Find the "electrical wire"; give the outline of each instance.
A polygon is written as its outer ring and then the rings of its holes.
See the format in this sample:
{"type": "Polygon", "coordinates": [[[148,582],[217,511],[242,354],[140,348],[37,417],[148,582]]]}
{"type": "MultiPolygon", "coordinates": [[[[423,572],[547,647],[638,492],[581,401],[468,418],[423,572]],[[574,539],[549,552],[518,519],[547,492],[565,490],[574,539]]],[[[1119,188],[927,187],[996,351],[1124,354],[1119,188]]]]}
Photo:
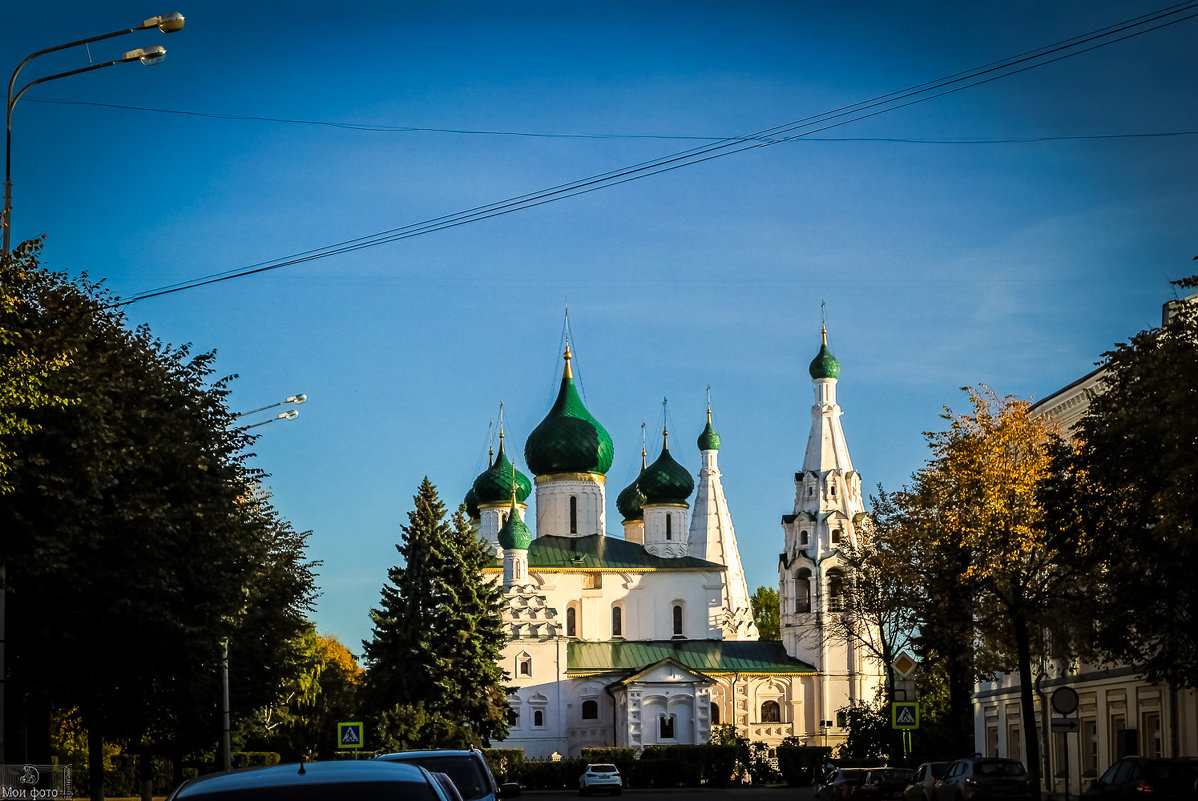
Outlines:
{"type": "Polygon", "coordinates": [[[1194,18],[1198,12],[1179,16],[1198,9],[1198,1],[1181,3],[985,65],[828,111],[737,137],[720,139],[715,142],[544,189],[340,242],[319,248],[142,292],[109,305],[116,308],[147,299],[406,239],[538,206],[750,150],[780,144],[1025,72],[1194,18]]]}

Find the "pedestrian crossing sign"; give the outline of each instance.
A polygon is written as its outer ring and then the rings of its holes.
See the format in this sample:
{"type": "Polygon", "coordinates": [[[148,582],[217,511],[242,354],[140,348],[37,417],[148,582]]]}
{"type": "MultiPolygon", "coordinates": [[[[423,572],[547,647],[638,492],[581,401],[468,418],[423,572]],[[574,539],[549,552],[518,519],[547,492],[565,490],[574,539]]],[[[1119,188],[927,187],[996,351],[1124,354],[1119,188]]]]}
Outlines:
{"type": "Polygon", "coordinates": [[[340,722],[337,724],[338,742],[338,749],[359,749],[363,748],[363,724],[360,722],[340,722]]]}
{"type": "Polygon", "coordinates": [[[919,727],[919,711],[917,702],[893,702],[891,705],[892,719],[892,728],[897,729],[915,729],[919,727]]]}

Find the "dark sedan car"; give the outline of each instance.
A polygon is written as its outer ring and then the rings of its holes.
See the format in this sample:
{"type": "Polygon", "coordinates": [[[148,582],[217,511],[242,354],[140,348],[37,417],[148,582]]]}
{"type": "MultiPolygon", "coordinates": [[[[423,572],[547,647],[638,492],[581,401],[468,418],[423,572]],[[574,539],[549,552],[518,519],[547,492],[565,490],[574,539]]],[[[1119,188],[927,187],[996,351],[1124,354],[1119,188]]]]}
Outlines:
{"type": "Polygon", "coordinates": [[[183,783],[168,797],[168,801],[340,801],[345,798],[360,801],[451,801],[428,771],[416,766],[375,761],[343,761],[291,764],[226,771],[196,778],[183,783]]]}
{"type": "Polygon", "coordinates": [[[855,795],[858,790],[863,785],[868,769],[860,768],[842,768],[834,771],[829,774],[819,788],[817,796],[818,801],[847,801],[855,795]]]}
{"type": "Polygon", "coordinates": [[[1016,760],[1000,758],[970,758],[957,760],[951,764],[944,776],[934,787],[935,801],[973,801],[983,799],[1029,799],[1033,796],[1028,775],[1022,764],[1016,760]]]}
{"type": "Polygon", "coordinates": [[[862,785],[854,795],[861,801],[888,801],[901,798],[904,790],[911,781],[913,773],[911,769],[901,768],[870,768],[867,773],[862,785]]]}
{"type": "Polygon", "coordinates": [[[1130,756],[1121,759],[1113,765],[1084,792],[1082,801],[1117,801],[1150,798],[1160,801],[1188,801],[1198,798],[1198,759],[1191,758],[1165,759],[1130,756]]]}
{"type": "Polygon", "coordinates": [[[916,770],[913,778],[903,792],[903,801],[934,801],[934,786],[944,775],[952,763],[947,761],[921,763],[916,770]]]}

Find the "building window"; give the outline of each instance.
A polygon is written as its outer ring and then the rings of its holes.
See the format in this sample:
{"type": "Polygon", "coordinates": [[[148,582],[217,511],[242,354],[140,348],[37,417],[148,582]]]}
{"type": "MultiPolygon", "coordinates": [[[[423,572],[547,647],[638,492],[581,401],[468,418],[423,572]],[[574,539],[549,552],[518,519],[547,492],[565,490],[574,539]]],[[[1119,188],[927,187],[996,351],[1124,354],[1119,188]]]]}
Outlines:
{"type": "Polygon", "coordinates": [[[672,540],[672,519],[668,512],[665,521],[665,540],[672,540]]]}
{"type": "Polygon", "coordinates": [[[986,730],[986,747],[985,756],[994,758],[998,757],[998,730],[997,726],[988,726],[986,730]]]}
{"type": "Polygon", "coordinates": [[[720,709],[718,704],[713,701],[710,705],[711,724],[714,726],[720,724],[720,709]]]}
{"type": "Polygon", "coordinates": [[[566,637],[577,637],[577,613],[576,608],[571,606],[566,609],[566,637]]]}
{"type": "Polygon", "coordinates": [[[760,722],[769,723],[781,722],[781,715],[780,706],[777,701],[770,700],[764,702],[761,707],[761,715],[760,722]]]}
{"type": "Polygon", "coordinates": [[[836,529],[832,531],[831,542],[834,544],[840,544],[842,537],[842,529],[836,529]]]}
{"type": "Polygon", "coordinates": [[[1142,725],[1141,733],[1143,740],[1141,746],[1141,754],[1146,757],[1155,759],[1162,757],[1161,719],[1159,711],[1143,712],[1141,719],[1142,725]]]}
{"type": "Polygon", "coordinates": [[[810,486],[808,488],[807,496],[809,497],[813,496],[813,494],[814,488],[810,486]]]}
{"type": "Polygon", "coordinates": [[[517,672],[519,676],[523,676],[532,677],[532,658],[526,653],[522,653],[517,659],[517,672]]]}
{"type": "Polygon", "coordinates": [[[598,710],[598,703],[594,700],[586,700],[582,702],[581,709],[581,717],[585,720],[593,720],[598,719],[599,715],[598,710]]]}
{"type": "Polygon", "coordinates": [[[830,495],[832,498],[836,497],[836,487],[834,483],[829,485],[830,495]]]}
{"type": "Polygon", "coordinates": [[[1007,758],[1022,761],[1021,749],[1022,745],[1021,732],[1019,725],[1008,725],[1007,740],[1007,758]]]}
{"type": "Polygon", "coordinates": [[[533,711],[533,722],[532,724],[534,728],[544,728],[544,710],[538,709],[533,711]]]}
{"type": "Polygon", "coordinates": [[[679,604],[674,604],[672,612],[672,628],[674,637],[683,635],[683,607],[679,604]]]}
{"type": "Polygon", "coordinates": [[[809,536],[808,531],[804,530],[800,532],[800,546],[807,546],[809,543],[809,536]]]}
{"type": "Polygon", "coordinates": [[[826,579],[827,583],[828,601],[828,610],[832,612],[838,612],[843,611],[844,602],[843,593],[843,578],[840,571],[833,569],[828,572],[826,579]]]}
{"type": "Polygon", "coordinates": [[[612,636],[617,637],[622,636],[622,608],[618,606],[613,606],[612,611],[612,636]]]}
{"type": "Polygon", "coordinates": [[[569,533],[577,533],[578,529],[577,522],[577,497],[572,495],[569,499],[569,533]]]}
{"type": "Polygon", "coordinates": [[[673,740],[675,737],[675,715],[661,715],[659,718],[659,740],[673,740]]]}
{"type": "Polygon", "coordinates": [[[794,611],[797,613],[810,613],[811,607],[810,572],[803,568],[796,576],[794,584],[795,592],[795,602],[794,611]]]}
{"type": "Polygon", "coordinates": [[[1109,737],[1110,747],[1110,762],[1114,763],[1128,754],[1126,729],[1126,717],[1124,713],[1110,715],[1109,737]]]}
{"type": "Polygon", "coordinates": [[[836,718],[835,723],[836,727],[842,729],[847,727],[847,717],[845,711],[841,710],[836,712],[836,718]]]}
{"type": "Polygon", "coordinates": [[[1092,778],[1097,776],[1097,766],[1098,746],[1096,721],[1093,717],[1080,720],[1079,739],[1079,746],[1082,777],[1092,778]]]}

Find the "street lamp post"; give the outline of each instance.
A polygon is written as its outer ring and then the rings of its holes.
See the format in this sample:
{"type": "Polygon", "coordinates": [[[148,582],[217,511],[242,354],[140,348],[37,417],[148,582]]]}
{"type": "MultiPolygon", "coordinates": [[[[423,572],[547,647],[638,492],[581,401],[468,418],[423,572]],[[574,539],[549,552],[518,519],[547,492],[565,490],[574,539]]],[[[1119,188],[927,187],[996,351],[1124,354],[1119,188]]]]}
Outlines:
{"type": "Polygon", "coordinates": [[[8,85],[6,108],[6,134],[4,202],[0,225],[3,230],[3,255],[10,253],[10,239],[12,204],[11,199],[11,130],[13,110],[21,95],[32,86],[49,81],[99,69],[121,63],[139,61],[145,64],[159,63],[166,55],[165,49],[160,46],[141,48],[127,52],[124,57],[107,62],[48,76],[32,81],[14,94],[17,77],[26,64],[38,56],[135,32],[156,28],[164,33],[172,33],[183,29],[185,20],[182,14],[174,12],[147,19],[137,26],[36,51],[25,58],[13,72],[8,85]]]}

